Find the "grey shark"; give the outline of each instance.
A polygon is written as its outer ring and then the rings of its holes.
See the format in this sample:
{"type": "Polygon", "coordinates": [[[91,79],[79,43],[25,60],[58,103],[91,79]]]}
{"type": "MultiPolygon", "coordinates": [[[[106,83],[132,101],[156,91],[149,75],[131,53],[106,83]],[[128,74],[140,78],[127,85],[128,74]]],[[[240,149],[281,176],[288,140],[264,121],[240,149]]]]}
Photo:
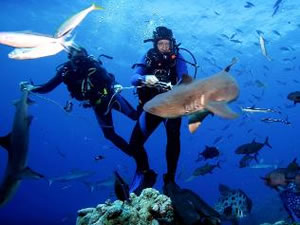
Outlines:
{"type": "Polygon", "coordinates": [[[69,173],[65,175],[48,178],[47,178],[49,186],[50,186],[54,183],[52,182],[60,182],[65,183],[63,182],[68,182],[76,180],[81,180],[88,177],[92,176],[97,173],[93,172],[95,171],[83,171],[75,169],[69,172],[69,173]]]}
{"type": "Polygon", "coordinates": [[[201,123],[201,122],[208,113],[212,113],[221,117],[229,119],[233,119],[239,116],[229,108],[227,104],[230,102],[235,100],[239,95],[239,87],[236,81],[228,72],[230,68],[234,63],[233,63],[217,74],[216,74],[200,80],[193,80],[189,75],[184,75],[181,84],[175,86],[169,91],[156,96],[144,105],[144,109],[145,111],[163,118],[174,118],[182,116],[188,116],[190,121],[189,122],[190,131],[194,132],[201,123]]]}
{"type": "Polygon", "coordinates": [[[28,91],[24,91],[20,99],[15,103],[16,109],[13,124],[12,131],[6,136],[0,138],[0,145],[7,150],[8,156],[8,160],[5,173],[2,182],[0,186],[0,206],[2,206],[6,203],[12,198],[20,184],[22,178],[27,177],[37,179],[42,178],[44,176],[31,170],[27,165],[28,150],[29,138],[29,128],[33,117],[28,115],[28,105],[30,101],[28,99],[28,91]]]}

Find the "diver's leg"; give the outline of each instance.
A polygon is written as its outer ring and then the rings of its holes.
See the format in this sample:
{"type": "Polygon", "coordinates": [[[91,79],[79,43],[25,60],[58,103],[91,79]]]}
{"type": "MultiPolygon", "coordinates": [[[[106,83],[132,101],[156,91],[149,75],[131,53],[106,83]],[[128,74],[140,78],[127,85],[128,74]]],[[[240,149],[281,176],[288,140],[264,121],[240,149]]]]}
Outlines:
{"type": "Polygon", "coordinates": [[[133,120],[137,120],[139,115],[138,114],[138,113],[130,104],[126,99],[119,94],[118,93],[115,97],[115,101],[113,105],[113,108],[119,111],[128,117],[133,120]]]}
{"type": "Polygon", "coordinates": [[[94,109],[96,116],[97,119],[103,132],[105,138],[109,140],[117,147],[125,153],[130,156],[131,156],[130,152],[129,151],[129,146],[127,142],[121,137],[117,134],[115,132],[112,119],[112,114],[110,110],[105,116],[101,109],[97,108],[97,105],[95,109],[94,109]]]}
{"type": "Polygon", "coordinates": [[[131,149],[134,160],[135,159],[137,167],[136,172],[134,177],[130,188],[130,192],[135,192],[138,196],[144,188],[151,187],[155,184],[157,175],[154,171],[150,169],[147,154],[144,148],[144,144],[152,133],[162,121],[162,118],[155,116],[145,112],[143,112],[140,117],[133,130],[129,145],[130,150],[131,149]]]}
{"type": "Polygon", "coordinates": [[[181,118],[178,118],[174,119],[167,119],[165,123],[166,130],[167,136],[166,157],[167,161],[167,174],[165,175],[165,179],[170,179],[171,181],[175,181],[175,176],[178,162],[180,153],[180,136],[181,118]]]}
{"type": "Polygon", "coordinates": [[[149,164],[147,154],[144,148],[145,143],[149,137],[162,121],[162,118],[153,115],[146,112],[143,112],[140,117],[135,126],[132,133],[129,144],[129,147],[134,158],[136,162],[137,168],[137,170],[145,170],[149,169],[149,164]]]}

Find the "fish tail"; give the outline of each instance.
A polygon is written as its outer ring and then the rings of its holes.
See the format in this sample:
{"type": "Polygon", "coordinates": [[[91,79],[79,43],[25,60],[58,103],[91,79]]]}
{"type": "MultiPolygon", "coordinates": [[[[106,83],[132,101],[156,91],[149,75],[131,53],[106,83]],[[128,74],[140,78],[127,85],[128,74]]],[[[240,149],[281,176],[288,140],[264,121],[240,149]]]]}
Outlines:
{"type": "Polygon", "coordinates": [[[94,4],[92,4],[93,10],[99,10],[104,9],[104,8],[98,5],[97,6],[94,2],[94,4]]]}
{"type": "Polygon", "coordinates": [[[272,147],[269,143],[269,137],[267,136],[265,141],[264,144],[265,145],[269,147],[269,148],[273,148],[272,147]]]}
{"type": "Polygon", "coordinates": [[[80,47],[75,43],[76,34],[74,35],[73,36],[69,41],[66,41],[65,38],[67,38],[63,36],[62,38],[62,42],[61,43],[65,50],[65,51],[69,52],[70,51],[70,47],[72,47],[76,49],[80,47]]]}
{"type": "Polygon", "coordinates": [[[220,168],[221,170],[220,161],[218,161],[216,165],[216,167],[220,168]]]}

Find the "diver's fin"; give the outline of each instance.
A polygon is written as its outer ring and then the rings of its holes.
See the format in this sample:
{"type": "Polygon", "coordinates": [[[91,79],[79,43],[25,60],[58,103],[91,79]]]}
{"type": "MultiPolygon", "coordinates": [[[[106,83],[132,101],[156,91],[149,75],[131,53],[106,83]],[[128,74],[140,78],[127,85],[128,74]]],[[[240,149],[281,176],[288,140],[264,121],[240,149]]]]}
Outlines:
{"type": "Polygon", "coordinates": [[[196,194],[190,190],[186,189],[182,189],[174,182],[168,182],[163,186],[163,190],[164,194],[170,197],[173,206],[175,210],[175,213],[179,218],[182,223],[186,225],[203,224],[211,225],[212,224],[220,224],[219,214],[206,203],[196,194]],[[205,221],[205,223],[201,222],[205,221]]]}
{"type": "Polygon", "coordinates": [[[136,171],[134,178],[129,190],[129,193],[133,192],[137,195],[140,195],[143,190],[143,189],[153,187],[156,181],[157,175],[153,170],[149,169],[150,170],[140,171],[136,171]]]}
{"type": "Polygon", "coordinates": [[[9,151],[11,144],[11,139],[10,141],[11,137],[11,133],[7,134],[6,136],[0,137],[0,146],[1,146],[7,150],[8,151],[9,151]]]}
{"type": "Polygon", "coordinates": [[[32,170],[31,168],[27,167],[20,172],[22,173],[19,173],[18,178],[19,179],[29,178],[34,179],[39,179],[44,178],[44,175],[41,174],[32,170]]]}
{"type": "Polygon", "coordinates": [[[115,181],[114,186],[115,194],[118,199],[122,201],[128,200],[129,198],[129,187],[128,185],[119,174],[116,170],[114,173],[115,177],[115,181]]]}
{"type": "Polygon", "coordinates": [[[238,114],[237,114],[231,110],[228,106],[226,102],[209,102],[206,106],[205,104],[205,108],[210,111],[217,115],[218,115],[224,118],[230,119],[234,119],[238,117],[238,114]]]}

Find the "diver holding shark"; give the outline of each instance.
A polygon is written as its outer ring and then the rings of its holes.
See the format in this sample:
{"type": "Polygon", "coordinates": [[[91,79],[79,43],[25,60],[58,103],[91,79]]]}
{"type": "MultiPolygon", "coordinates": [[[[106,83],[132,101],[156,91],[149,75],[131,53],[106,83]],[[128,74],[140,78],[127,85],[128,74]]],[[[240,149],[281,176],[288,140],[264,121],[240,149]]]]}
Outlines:
{"type": "MultiPolygon", "coordinates": [[[[184,96],[177,98],[176,94],[180,87],[198,82],[187,76],[187,66],[183,56],[179,53],[179,49],[173,36],[172,30],[165,27],[157,27],[153,33],[153,47],[148,51],[139,64],[135,74],[132,78],[132,84],[137,87],[137,92],[139,99],[139,104],[138,108],[141,114],[133,130],[129,144],[137,166],[135,175],[129,187],[119,189],[123,190],[140,194],[143,189],[151,187],[155,184],[157,175],[150,167],[148,161],[148,157],[144,147],[144,144],[160,123],[164,123],[166,129],[167,137],[166,155],[167,161],[167,172],[163,177],[164,182],[163,193],[170,197],[176,213],[177,220],[186,225],[201,224],[220,224],[220,215],[196,194],[190,190],[180,188],[175,181],[175,177],[180,151],[180,134],[181,118],[185,113],[178,112],[175,116],[168,114],[172,109],[172,105],[167,109],[167,115],[153,113],[151,110],[152,106],[158,106],[157,111],[164,103],[157,102],[153,99],[164,99],[164,97],[169,96],[170,103],[176,106],[176,101],[185,101],[184,96]],[[157,83],[159,88],[154,87],[157,83]],[[161,85],[163,83],[167,85],[161,85]]],[[[190,113],[196,123],[203,120],[206,116],[212,113],[216,113],[227,118],[235,118],[237,115],[226,106],[226,103],[235,99],[239,93],[239,89],[233,78],[227,73],[235,61],[220,73],[215,76],[212,80],[208,78],[208,85],[205,86],[207,91],[212,88],[212,96],[221,97],[218,99],[209,98],[204,100],[210,100],[200,109],[196,109],[190,113]],[[216,104],[209,107],[207,103],[212,103],[212,100],[220,100],[220,105],[216,104]],[[229,93],[221,88],[229,89],[229,93]],[[216,90],[220,86],[220,93],[216,90]]],[[[116,194],[123,199],[128,198],[121,192],[116,194]]],[[[191,89],[190,95],[198,88],[197,84],[191,89]]],[[[119,182],[117,175],[117,181],[118,187],[124,186],[123,182],[119,182]]],[[[201,94],[205,97],[205,91],[201,94]]]]}

